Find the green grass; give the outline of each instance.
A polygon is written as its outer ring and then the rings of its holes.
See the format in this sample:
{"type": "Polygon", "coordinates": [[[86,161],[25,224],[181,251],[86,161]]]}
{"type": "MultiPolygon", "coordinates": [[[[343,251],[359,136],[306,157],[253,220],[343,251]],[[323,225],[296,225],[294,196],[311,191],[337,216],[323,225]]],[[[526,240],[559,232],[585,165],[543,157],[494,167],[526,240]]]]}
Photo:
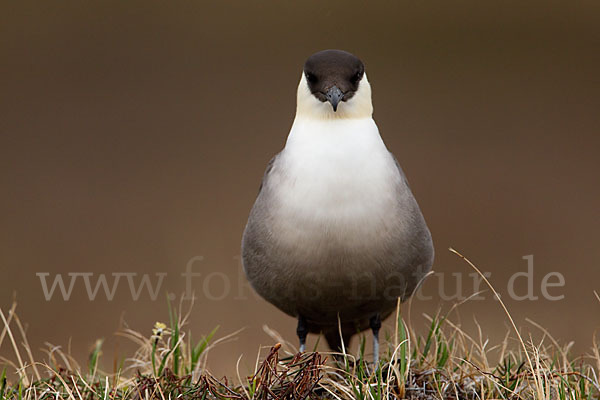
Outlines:
{"type": "MultiPolygon", "coordinates": [[[[356,355],[312,352],[297,354],[291,344],[283,341],[263,350],[258,356],[255,370],[229,378],[217,379],[207,371],[207,355],[214,346],[221,345],[232,335],[216,338],[218,327],[195,340],[186,328],[191,310],[184,312],[169,305],[168,325],[157,323],[149,336],[126,328],[119,334],[140,345],[138,350],[119,365],[117,374],[100,371],[103,340],[97,341],[84,368],[59,349],[49,353],[48,360],[39,361],[34,359],[14,304],[7,312],[0,310],[3,327],[0,333],[0,346],[12,347],[15,363],[3,358],[5,365],[0,375],[0,399],[65,399],[76,400],[99,399],[162,399],[359,399],[371,400],[404,398],[413,399],[600,399],[600,349],[594,339],[590,356],[572,358],[567,347],[560,346],[543,328],[544,338],[540,343],[525,342],[514,325],[503,341],[493,346],[486,340],[482,328],[478,338],[471,337],[448,317],[454,308],[446,313],[432,316],[425,334],[420,336],[404,321],[399,303],[393,332],[387,332],[381,348],[381,359],[378,367],[369,363],[373,356],[366,353],[366,336],[362,334],[356,355]]],[[[505,308],[510,323],[512,319],[505,308]]]]}

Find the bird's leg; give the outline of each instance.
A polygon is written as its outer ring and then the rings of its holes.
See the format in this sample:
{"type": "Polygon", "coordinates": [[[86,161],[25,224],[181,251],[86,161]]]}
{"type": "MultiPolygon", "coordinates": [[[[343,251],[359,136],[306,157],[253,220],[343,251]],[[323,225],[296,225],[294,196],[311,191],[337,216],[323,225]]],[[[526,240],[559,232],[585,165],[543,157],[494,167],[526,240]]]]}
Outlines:
{"type": "Polygon", "coordinates": [[[380,314],[375,314],[370,320],[370,327],[372,331],[373,335],[373,342],[374,364],[374,369],[378,369],[379,359],[379,333],[381,326],[381,319],[380,314]]]}
{"type": "Polygon", "coordinates": [[[300,346],[299,348],[299,352],[304,352],[306,348],[306,339],[308,332],[307,324],[305,318],[302,316],[298,316],[297,334],[299,339],[300,346]]]}

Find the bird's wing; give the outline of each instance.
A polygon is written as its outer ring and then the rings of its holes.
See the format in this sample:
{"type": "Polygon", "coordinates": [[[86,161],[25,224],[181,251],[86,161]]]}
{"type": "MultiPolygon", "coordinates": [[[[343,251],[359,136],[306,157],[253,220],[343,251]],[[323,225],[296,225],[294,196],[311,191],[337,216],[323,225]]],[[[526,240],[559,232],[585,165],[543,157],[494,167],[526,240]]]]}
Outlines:
{"type": "Polygon", "coordinates": [[[392,157],[399,172],[402,178],[408,187],[410,188],[410,186],[407,178],[398,161],[394,154],[390,152],[391,157],[392,157]]]}
{"type": "Polygon", "coordinates": [[[271,159],[267,165],[266,169],[263,176],[259,189],[259,195],[269,176],[270,172],[271,172],[276,161],[276,160],[281,153],[278,153],[271,159]]]}

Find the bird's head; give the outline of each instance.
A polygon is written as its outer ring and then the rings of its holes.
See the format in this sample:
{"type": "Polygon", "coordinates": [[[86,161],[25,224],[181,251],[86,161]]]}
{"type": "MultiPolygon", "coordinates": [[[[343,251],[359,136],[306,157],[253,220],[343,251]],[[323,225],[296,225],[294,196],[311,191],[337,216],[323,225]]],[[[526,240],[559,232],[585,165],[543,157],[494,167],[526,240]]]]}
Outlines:
{"type": "Polygon", "coordinates": [[[297,93],[297,116],[312,118],[328,119],[337,118],[367,118],[371,117],[373,110],[371,99],[371,89],[366,76],[364,65],[360,59],[350,53],[340,50],[324,50],[314,54],[306,60],[297,93]]]}

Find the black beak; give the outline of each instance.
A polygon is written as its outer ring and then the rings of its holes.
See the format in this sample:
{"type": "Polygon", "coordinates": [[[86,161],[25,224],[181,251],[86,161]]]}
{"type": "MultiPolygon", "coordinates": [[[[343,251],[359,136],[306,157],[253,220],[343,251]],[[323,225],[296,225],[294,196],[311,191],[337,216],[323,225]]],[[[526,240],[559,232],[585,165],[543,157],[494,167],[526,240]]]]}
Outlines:
{"type": "Polygon", "coordinates": [[[326,96],[327,100],[332,104],[333,109],[335,113],[337,111],[337,107],[340,101],[343,99],[344,95],[342,91],[336,86],[335,85],[331,87],[331,88],[327,90],[326,96]]]}

